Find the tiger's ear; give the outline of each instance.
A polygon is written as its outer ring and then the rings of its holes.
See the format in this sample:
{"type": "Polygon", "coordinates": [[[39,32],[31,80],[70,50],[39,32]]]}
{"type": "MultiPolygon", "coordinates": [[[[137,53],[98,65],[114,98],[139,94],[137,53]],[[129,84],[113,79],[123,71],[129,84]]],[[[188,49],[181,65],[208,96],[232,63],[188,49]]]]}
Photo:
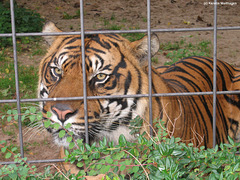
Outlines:
{"type": "MultiPolygon", "coordinates": [[[[57,28],[55,24],[52,22],[47,22],[44,26],[42,32],[45,33],[51,33],[58,32],[62,32],[61,30],[57,28]]],[[[43,36],[45,40],[46,40],[49,45],[53,45],[51,44],[56,40],[58,36],[43,36]]]]}
{"type": "MultiPolygon", "coordinates": [[[[140,62],[143,62],[147,60],[148,58],[148,36],[144,36],[142,39],[132,42],[131,45],[132,46],[134,55],[137,57],[140,62]]],[[[155,34],[151,34],[151,56],[154,56],[158,51],[160,46],[159,43],[159,39],[157,35],[155,34]]]]}

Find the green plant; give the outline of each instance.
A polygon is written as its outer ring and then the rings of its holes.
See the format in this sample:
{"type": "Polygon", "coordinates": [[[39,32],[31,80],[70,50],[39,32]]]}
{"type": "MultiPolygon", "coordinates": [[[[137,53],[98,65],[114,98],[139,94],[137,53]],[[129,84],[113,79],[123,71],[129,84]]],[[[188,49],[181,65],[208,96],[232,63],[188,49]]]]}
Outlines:
{"type": "MultiPolygon", "coordinates": [[[[17,164],[4,165],[0,165],[0,175],[1,179],[6,180],[10,180],[14,179],[15,180],[22,179],[26,179],[37,180],[49,178],[50,179],[58,179],[58,180],[62,179],[62,180],[66,179],[69,174],[64,175],[64,174],[60,172],[52,173],[50,170],[50,166],[46,167],[44,173],[38,173],[36,172],[37,170],[36,166],[32,166],[27,162],[27,158],[22,158],[19,153],[16,152],[18,148],[14,147],[12,148],[6,145],[6,141],[0,141],[0,144],[1,152],[6,154],[4,158],[8,159],[13,156],[14,158],[14,162],[17,164]]],[[[57,169],[56,165],[55,168],[57,169]]]]}
{"type": "MultiPolygon", "coordinates": [[[[15,83],[15,79],[14,64],[13,60],[7,57],[4,52],[0,53],[0,88],[1,86],[0,93],[0,99],[10,99],[15,97],[16,96],[15,83]]],[[[36,95],[37,84],[36,81],[38,78],[38,69],[32,66],[27,66],[19,65],[18,68],[19,76],[19,80],[20,94],[22,98],[34,98],[36,95]]]]}
{"type": "MultiPolygon", "coordinates": [[[[31,98],[35,97],[35,91],[37,87],[36,81],[37,77],[37,72],[35,68],[33,67],[19,66],[19,78],[20,94],[22,98],[31,98]]],[[[15,80],[13,64],[12,63],[10,64],[4,63],[2,67],[0,69],[2,71],[0,71],[2,75],[0,79],[0,84],[1,88],[0,93],[0,99],[7,99],[14,98],[15,96],[16,91],[15,88],[15,80]]]]}
{"type": "MultiPolygon", "coordinates": [[[[147,34],[144,33],[125,33],[127,34],[122,34],[122,36],[126,38],[130,41],[132,42],[138,40],[142,38],[147,34]]],[[[135,28],[138,29],[140,28],[135,28]]]]}
{"type": "Polygon", "coordinates": [[[178,49],[178,50],[171,52],[170,52],[165,56],[171,59],[172,61],[164,63],[166,64],[164,65],[169,65],[174,63],[178,61],[183,58],[191,56],[210,56],[207,53],[203,52],[195,51],[191,51],[187,49],[178,49]]]}
{"type": "Polygon", "coordinates": [[[151,57],[151,61],[155,63],[158,63],[158,58],[157,57],[153,57],[152,59],[151,57]]]}
{"type": "Polygon", "coordinates": [[[66,12],[63,12],[63,19],[71,19],[80,18],[80,10],[77,10],[74,15],[71,15],[66,12]]]}
{"type": "Polygon", "coordinates": [[[107,174],[110,178],[114,178],[118,174],[118,179],[124,179],[126,171],[134,179],[149,179],[153,180],[166,179],[228,179],[235,179],[240,178],[240,166],[239,168],[240,161],[239,157],[235,155],[240,145],[240,143],[234,143],[232,139],[229,137],[230,144],[222,144],[212,149],[205,150],[204,147],[196,148],[189,144],[187,145],[181,142],[180,138],[166,138],[166,132],[160,130],[159,134],[165,134],[154,138],[147,139],[144,134],[139,135],[137,144],[126,141],[125,137],[121,135],[119,138],[119,144],[115,145],[111,142],[107,143],[106,138],[99,142],[99,147],[94,144],[90,145],[84,144],[78,140],[77,144],[78,148],[70,153],[67,149],[65,152],[67,156],[66,159],[72,163],[77,162],[77,166],[83,169],[78,173],[77,177],[81,177],[87,174],[90,175],[96,175],[100,173],[107,174]],[[222,149],[219,152],[218,149],[222,149]]]}
{"type": "MultiPolygon", "coordinates": [[[[36,32],[40,32],[42,29],[43,24],[44,20],[41,18],[39,14],[34,12],[34,11],[20,7],[15,3],[14,7],[15,15],[15,23],[16,31],[17,33],[36,32]]],[[[8,3],[0,3],[0,33],[10,33],[12,32],[11,25],[11,17],[10,8],[8,3]]],[[[1,39],[0,48],[13,45],[12,44],[12,39],[7,37],[2,37],[1,39]]],[[[33,39],[32,38],[26,37],[18,37],[17,39],[23,43],[29,43],[29,39],[33,39]]]]}
{"type": "Polygon", "coordinates": [[[113,21],[116,20],[115,14],[113,12],[110,19],[113,21]]]}
{"type": "Polygon", "coordinates": [[[191,56],[207,56],[209,57],[211,52],[211,48],[208,46],[212,45],[210,41],[202,41],[198,43],[195,44],[191,43],[186,43],[186,40],[182,39],[181,40],[173,43],[168,42],[168,43],[160,45],[160,51],[165,53],[167,58],[171,59],[171,61],[165,63],[165,65],[170,65],[178,61],[183,58],[191,56]]]}
{"type": "MultiPolygon", "coordinates": [[[[26,158],[22,158],[16,153],[17,149],[16,147],[7,146],[5,141],[0,142],[1,151],[7,160],[14,155],[15,161],[20,165],[10,165],[1,167],[0,171],[0,175],[6,179],[16,178],[22,178],[37,179],[43,177],[47,178],[60,179],[68,178],[69,179],[84,179],[85,175],[93,176],[100,174],[106,174],[106,179],[121,180],[128,176],[132,179],[140,180],[147,179],[155,180],[164,179],[226,179],[240,179],[240,157],[235,155],[240,147],[240,143],[235,142],[229,137],[229,144],[221,144],[212,149],[205,149],[205,147],[195,148],[192,143],[187,144],[183,143],[180,138],[171,137],[167,138],[168,133],[162,128],[165,123],[159,120],[155,122],[159,130],[156,133],[154,137],[148,137],[147,133],[139,134],[139,130],[144,120],[138,117],[130,122],[131,132],[137,136],[137,142],[128,142],[124,136],[120,134],[118,145],[108,141],[104,137],[98,144],[94,143],[90,145],[83,143],[83,140],[76,140],[72,138],[72,133],[66,130],[71,127],[70,123],[59,132],[59,138],[68,135],[67,141],[69,142],[69,150],[65,150],[66,157],[65,159],[71,163],[75,163],[80,169],[77,175],[68,173],[66,174],[60,172],[56,174],[51,174],[48,167],[44,173],[36,173],[36,168],[31,166],[27,163],[26,158]]],[[[28,113],[32,116],[32,120],[41,120],[41,114],[35,115],[36,111],[35,106],[29,109],[23,114],[28,113]]],[[[17,119],[16,111],[9,110],[4,118],[11,120],[17,119]]],[[[52,126],[57,129],[61,126],[58,124],[53,124],[49,121],[45,121],[44,126],[47,127],[52,126]]],[[[48,118],[52,115],[48,113],[48,118]]],[[[26,116],[21,117],[24,120],[26,116]]]]}

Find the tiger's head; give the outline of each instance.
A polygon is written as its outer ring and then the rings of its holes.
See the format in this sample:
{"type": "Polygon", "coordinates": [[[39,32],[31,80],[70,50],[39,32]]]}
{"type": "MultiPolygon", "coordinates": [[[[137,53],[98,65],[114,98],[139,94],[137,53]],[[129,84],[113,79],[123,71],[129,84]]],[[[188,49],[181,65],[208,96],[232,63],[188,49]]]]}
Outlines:
{"type": "MultiPolygon", "coordinates": [[[[98,34],[94,35],[88,35],[84,38],[85,42],[85,51],[86,87],[88,96],[101,96],[141,94],[148,94],[148,81],[147,74],[143,68],[142,63],[147,59],[148,47],[146,37],[134,42],[130,42],[119,35],[113,34],[98,34]]],[[[47,36],[45,37],[50,46],[48,52],[41,62],[39,72],[39,83],[38,94],[40,98],[80,97],[83,96],[83,75],[82,66],[81,35],[69,35],[67,36],[47,36]]],[[[108,140],[117,142],[119,136],[123,133],[128,140],[133,140],[134,136],[130,135],[129,122],[138,115],[147,119],[148,103],[148,98],[119,98],[117,99],[97,99],[87,100],[87,108],[89,137],[90,142],[98,141],[106,136],[108,140]]],[[[46,101],[41,104],[44,122],[47,118],[47,112],[51,113],[50,119],[52,123],[58,123],[63,127],[71,123],[70,131],[73,133],[73,138],[78,139],[85,139],[84,106],[83,100],[71,100],[66,101],[46,101]]],[[[55,143],[61,146],[68,146],[67,140],[67,135],[60,139],[58,135],[61,129],[48,128],[48,131],[52,133],[55,143]]],[[[159,50],[159,42],[156,35],[151,35],[151,51],[153,56],[159,50]]],[[[44,27],[43,32],[61,32],[53,23],[49,22],[44,27]]]]}

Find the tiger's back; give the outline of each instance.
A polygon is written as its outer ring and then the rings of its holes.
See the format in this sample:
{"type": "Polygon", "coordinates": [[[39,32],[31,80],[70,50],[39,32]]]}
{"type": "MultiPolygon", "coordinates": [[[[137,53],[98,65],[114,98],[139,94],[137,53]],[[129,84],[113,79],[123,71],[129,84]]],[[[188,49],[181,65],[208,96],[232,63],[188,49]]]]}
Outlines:
{"type": "MultiPolygon", "coordinates": [[[[174,101],[178,100],[180,105],[178,107],[179,118],[177,118],[175,113],[174,118],[166,118],[166,123],[172,135],[180,137],[185,141],[194,143],[195,146],[204,145],[207,147],[212,147],[213,133],[213,94],[208,95],[180,96],[173,100],[174,101]]],[[[157,68],[156,71],[161,77],[173,92],[185,93],[188,92],[211,92],[213,89],[213,61],[211,58],[203,57],[188,57],[170,66],[157,68]]],[[[236,141],[239,141],[240,135],[239,125],[240,119],[240,94],[218,94],[216,104],[216,143],[224,142],[228,142],[227,137],[228,135],[236,141]]],[[[225,62],[217,60],[217,91],[231,91],[240,90],[240,69],[232,67],[232,66],[225,62]]],[[[167,114],[162,113],[163,119],[167,114]]],[[[158,83],[153,83],[156,88],[158,83]]]]}

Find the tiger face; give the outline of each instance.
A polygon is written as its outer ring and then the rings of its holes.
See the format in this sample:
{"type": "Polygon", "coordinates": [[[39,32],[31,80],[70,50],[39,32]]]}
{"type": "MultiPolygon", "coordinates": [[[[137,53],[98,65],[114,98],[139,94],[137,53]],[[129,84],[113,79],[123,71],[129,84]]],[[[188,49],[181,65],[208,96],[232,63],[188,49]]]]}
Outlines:
{"type": "MultiPolygon", "coordinates": [[[[90,35],[85,37],[85,56],[86,84],[87,96],[106,96],[117,95],[148,94],[148,82],[147,75],[143,70],[141,63],[147,56],[148,49],[147,42],[147,37],[134,42],[130,42],[121,36],[113,34],[90,35]]],[[[75,35],[73,36],[59,36],[57,37],[47,36],[46,39],[51,46],[47,54],[40,63],[38,96],[41,98],[79,97],[83,96],[83,77],[81,45],[81,36],[75,35]]],[[[97,141],[105,137],[109,140],[117,142],[120,134],[124,134],[127,140],[131,141],[135,139],[134,135],[130,135],[129,122],[138,115],[144,118],[148,107],[148,102],[146,98],[116,98],[112,99],[97,99],[87,100],[88,129],[90,142],[97,141]]],[[[58,145],[68,147],[67,135],[60,139],[58,134],[69,122],[71,125],[69,131],[72,131],[74,139],[85,139],[84,103],[83,100],[68,100],[66,101],[46,101],[41,104],[44,121],[47,119],[47,112],[51,113],[50,119],[52,123],[59,123],[62,128],[58,129],[48,128],[48,131],[52,133],[54,140],[58,145]]],[[[151,53],[154,54],[159,50],[159,42],[157,36],[152,35],[151,53]]],[[[43,32],[61,32],[52,22],[45,25],[43,32]]]]}

